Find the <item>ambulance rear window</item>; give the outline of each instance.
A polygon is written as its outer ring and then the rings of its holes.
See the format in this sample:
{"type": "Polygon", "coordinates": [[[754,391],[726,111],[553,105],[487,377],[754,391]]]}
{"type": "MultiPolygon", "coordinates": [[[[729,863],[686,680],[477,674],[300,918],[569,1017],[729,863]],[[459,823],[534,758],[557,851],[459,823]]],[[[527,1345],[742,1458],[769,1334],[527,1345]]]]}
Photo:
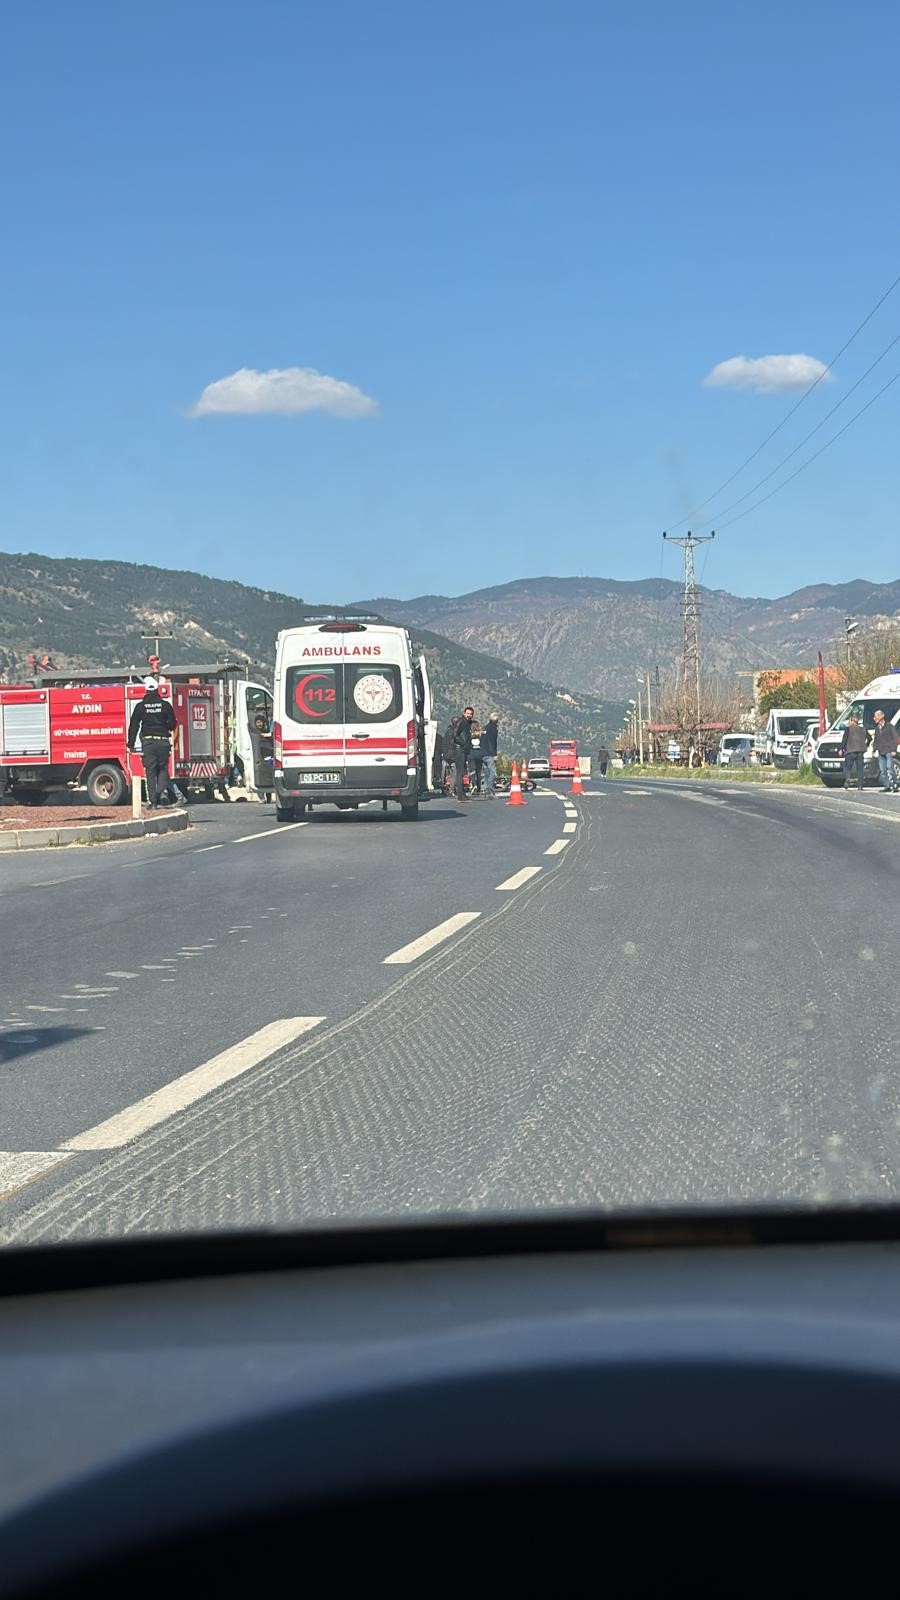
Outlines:
{"type": "Polygon", "coordinates": [[[341,688],[342,668],[338,666],[297,666],[290,668],[286,676],[286,714],[296,721],[321,724],[335,723],[341,720],[341,688]]]}
{"type": "Polygon", "coordinates": [[[347,722],[387,722],[396,720],[402,713],[402,691],[400,667],[394,664],[380,664],[376,667],[368,663],[348,665],[345,669],[345,714],[347,722]]]}

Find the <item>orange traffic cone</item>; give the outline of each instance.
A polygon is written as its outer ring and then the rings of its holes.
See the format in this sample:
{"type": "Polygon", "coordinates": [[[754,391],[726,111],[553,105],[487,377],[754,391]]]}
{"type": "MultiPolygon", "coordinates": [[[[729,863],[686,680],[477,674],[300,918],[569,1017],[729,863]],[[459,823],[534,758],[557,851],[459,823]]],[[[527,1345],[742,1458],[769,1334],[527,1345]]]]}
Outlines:
{"type": "Polygon", "coordinates": [[[528,776],[527,762],[527,758],[523,758],[520,777],[520,780],[523,787],[526,785],[528,776]]]}
{"type": "Polygon", "coordinates": [[[580,768],[577,758],[573,769],[572,782],[569,792],[573,794],[580,795],[584,793],[580,768]]]}
{"type": "Polygon", "coordinates": [[[516,761],[513,761],[512,766],[510,789],[507,805],[522,806],[527,804],[523,797],[520,782],[516,761]]]}

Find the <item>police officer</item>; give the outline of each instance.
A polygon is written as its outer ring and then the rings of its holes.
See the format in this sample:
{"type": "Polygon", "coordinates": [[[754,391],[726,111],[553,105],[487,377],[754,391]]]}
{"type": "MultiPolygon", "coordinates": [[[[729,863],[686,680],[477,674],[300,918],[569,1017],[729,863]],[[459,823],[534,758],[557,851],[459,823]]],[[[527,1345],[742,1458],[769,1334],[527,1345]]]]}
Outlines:
{"type": "Polygon", "coordinates": [[[158,806],[169,785],[168,772],[172,735],[177,724],[171,703],[159,696],[157,679],[149,676],[144,679],[145,694],[133,711],[128,732],[128,748],[133,753],[138,735],[141,741],[141,754],[146,780],[148,805],[151,810],[158,806]]]}

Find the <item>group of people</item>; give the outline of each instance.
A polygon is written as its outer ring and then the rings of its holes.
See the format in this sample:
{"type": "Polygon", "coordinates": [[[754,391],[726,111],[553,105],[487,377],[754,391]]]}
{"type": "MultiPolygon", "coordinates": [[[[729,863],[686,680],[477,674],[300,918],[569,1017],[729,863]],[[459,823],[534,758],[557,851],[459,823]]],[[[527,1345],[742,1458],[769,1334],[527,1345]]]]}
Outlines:
{"type": "MultiPolygon", "coordinates": [[[[900,740],[897,729],[888,722],[882,709],[875,709],[872,732],[872,749],[878,760],[880,781],[885,792],[893,792],[900,784],[896,756],[900,740]]],[[[858,790],[864,789],[864,768],[869,732],[854,714],[848,720],[842,742],[842,750],[844,761],[844,787],[850,789],[854,782],[858,790]]]]}
{"type": "Polygon", "coordinates": [[[472,706],[466,706],[460,715],[453,717],[444,732],[436,737],[432,786],[443,791],[449,780],[453,794],[460,802],[467,802],[473,795],[493,799],[496,792],[496,766],[499,732],[499,713],[493,711],[484,726],[476,720],[472,706]]]}

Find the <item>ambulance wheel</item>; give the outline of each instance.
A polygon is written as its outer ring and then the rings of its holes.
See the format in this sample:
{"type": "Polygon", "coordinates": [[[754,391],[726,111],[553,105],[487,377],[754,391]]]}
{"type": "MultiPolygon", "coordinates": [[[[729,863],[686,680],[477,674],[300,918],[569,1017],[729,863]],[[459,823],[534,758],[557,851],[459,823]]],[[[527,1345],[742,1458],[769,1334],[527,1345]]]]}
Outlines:
{"type": "Polygon", "coordinates": [[[276,821],[285,823],[293,821],[297,813],[293,804],[286,806],[280,806],[276,801],[275,811],[276,821]]]}
{"type": "Polygon", "coordinates": [[[116,806],[122,804],[127,791],[126,777],[120,768],[112,763],[95,766],[87,777],[86,784],[88,798],[92,804],[100,806],[116,806]]]}
{"type": "Polygon", "coordinates": [[[401,820],[409,821],[418,819],[418,799],[409,804],[401,804],[401,820]]]}

